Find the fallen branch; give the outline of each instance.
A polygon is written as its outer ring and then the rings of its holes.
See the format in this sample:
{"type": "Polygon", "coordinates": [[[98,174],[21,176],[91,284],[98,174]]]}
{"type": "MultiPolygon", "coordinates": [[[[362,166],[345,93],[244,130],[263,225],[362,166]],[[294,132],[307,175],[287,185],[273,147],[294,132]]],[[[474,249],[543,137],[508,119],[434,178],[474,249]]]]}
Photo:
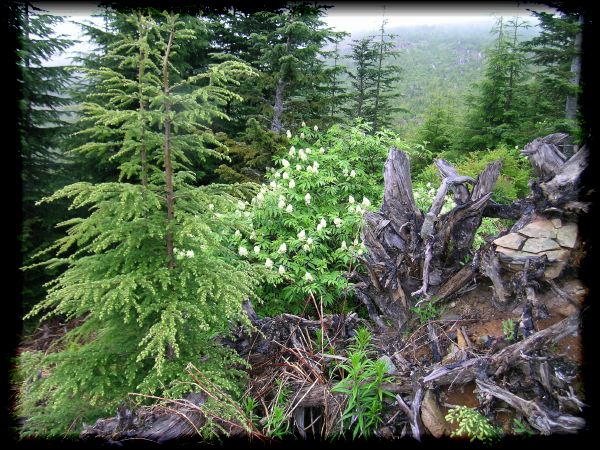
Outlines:
{"type": "Polygon", "coordinates": [[[553,433],[574,433],[586,426],[583,418],[562,414],[556,411],[550,411],[543,407],[538,402],[524,399],[493,383],[488,381],[476,380],[476,383],[481,393],[488,394],[497,398],[507,403],[525,416],[530,424],[544,435],[549,435],[553,433]]]}
{"type": "Polygon", "coordinates": [[[578,331],[580,314],[576,313],[545,329],[535,333],[523,340],[511,345],[492,355],[483,357],[471,358],[464,361],[436,368],[420,381],[426,385],[446,385],[454,383],[464,384],[477,378],[480,371],[497,377],[520,359],[522,353],[539,349],[544,347],[578,331]]]}

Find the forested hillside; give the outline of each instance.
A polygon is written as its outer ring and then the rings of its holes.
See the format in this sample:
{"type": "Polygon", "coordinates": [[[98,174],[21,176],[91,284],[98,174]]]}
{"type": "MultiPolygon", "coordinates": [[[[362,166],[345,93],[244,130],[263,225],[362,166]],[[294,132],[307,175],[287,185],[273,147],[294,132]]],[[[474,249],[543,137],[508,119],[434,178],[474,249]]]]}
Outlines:
{"type": "MultiPolygon", "coordinates": [[[[494,20],[485,22],[476,22],[469,24],[443,24],[413,27],[408,26],[389,28],[388,33],[395,35],[394,44],[400,52],[396,61],[400,67],[401,79],[395,89],[396,101],[405,110],[394,116],[394,124],[402,132],[409,133],[422,123],[428,107],[442,97],[457,116],[463,113],[465,108],[465,98],[473,88],[474,84],[484,77],[487,50],[493,45],[494,38],[492,32],[494,20]]],[[[356,32],[339,43],[339,51],[348,67],[355,67],[351,57],[351,40],[376,35],[376,29],[371,32],[356,32]]],[[[528,21],[532,27],[520,31],[520,40],[528,40],[539,34],[538,21],[532,16],[528,21]]]]}
{"type": "Polygon", "coordinates": [[[81,31],[91,50],[66,66],[47,63],[70,49],[72,42],[59,34],[63,18],[26,3],[9,4],[19,42],[16,54],[22,95],[18,110],[22,188],[21,252],[23,327],[12,373],[15,402],[12,409],[21,438],[48,439],[60,437],[122,441],[133,438],[162,442],[185,437],[201,442],[239,435],[268,442],[294,436],[333,438],[456,436],[491,443],[507,436],[579,432],[585,427],[585,393],[581,373],[581,340],[576,336],[586,289],[577,275],[588,247],[579,221],[590,213],[590,188],[586,179],[589,127],[579,114],[584,89],[580,76],[584,17],[576,11],[532,13],[539,25],[530,29],[521,17],[499,17],[489,24],[391,28],[385,20],[373,33],[350,34],[327,27],[325,8],[309,1],[275,7],[208,7],[162,10],[146,7],[100,7],[96,22],[80,22],[81,31]]]}

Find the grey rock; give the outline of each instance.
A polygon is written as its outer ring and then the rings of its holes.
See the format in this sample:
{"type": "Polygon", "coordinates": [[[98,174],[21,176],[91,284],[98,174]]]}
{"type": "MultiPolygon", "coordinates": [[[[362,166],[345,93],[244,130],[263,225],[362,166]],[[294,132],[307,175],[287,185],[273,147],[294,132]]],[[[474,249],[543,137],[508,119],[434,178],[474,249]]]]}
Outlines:
{"type": "Polygon", "coordinates": [[[389,356],[385,355],[384,355],[379,358],[379,361],[384,361],[386,366],[386,373],[391,374],[395,374],[399,372],[389,356]]]}
{"type": "Polygon", "coordinates": [[[552,250],[544,252],[543,253],[547,255],[548,259],[550,262],[559,261],[567,261],[570,255],[570,251],[565,249],[562,249],[558,250],[552,250]]]}
{"type": "Polygon", "coordinates": [[[546,238],[555,239],[557,231],[552,222],[548,220],[540,219],[542,220],[537,220],[530,223],[523,228],[517,231],[522,235],[534,238],[546,238]]]}
{"type": "Polygon", "coordinates": [[[508,256],[515,257],[522,257],[533,256],[529,253],[523,252],[524,251],[515,250],[508,248],[498,246],[496,249],[497,252],[502,253],[508,256]]]}
{"type": "Polygon", "coordinates": [[[497,239],[492,242],[499,246],[515,250],[519,250],[521,246],[526,239],[525,237],[517,233],[510,233],[497,239]]]}
{"type": "Polygon", "coordinates": [[[564,225],[558,230],[557,235],[557,240],[560,245],[564,247],[571,248],[575,247],[576,238],[577,240],[578,229],[577,225],[573,223],[569,223],[564,225]]]}
{"type": "Polygon", "coordinates": [[[552,239],[546,238],[529,238],[523,246],[522,251],[532,253],[538,253],[550,250],[561,249],[557,242],[552,239]]]}

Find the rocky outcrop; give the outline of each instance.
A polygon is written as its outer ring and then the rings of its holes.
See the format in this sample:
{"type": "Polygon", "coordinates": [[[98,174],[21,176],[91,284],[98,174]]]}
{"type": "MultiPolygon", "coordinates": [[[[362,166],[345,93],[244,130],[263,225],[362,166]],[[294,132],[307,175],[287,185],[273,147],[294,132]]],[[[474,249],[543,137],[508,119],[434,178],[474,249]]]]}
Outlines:
{"type": "Polygon", "coordinates": [[[576,223],[564,222],[559,219],[546,219],[540,216],[519,230],[500,237],[493,241],[496,252],[512,257],[537,257],[546,256],[547,262],[544,272],[544,279],[548,280],[556,278],[560,275],[569,260],[571,253],[577,242],[578,228],[576,223]]]}

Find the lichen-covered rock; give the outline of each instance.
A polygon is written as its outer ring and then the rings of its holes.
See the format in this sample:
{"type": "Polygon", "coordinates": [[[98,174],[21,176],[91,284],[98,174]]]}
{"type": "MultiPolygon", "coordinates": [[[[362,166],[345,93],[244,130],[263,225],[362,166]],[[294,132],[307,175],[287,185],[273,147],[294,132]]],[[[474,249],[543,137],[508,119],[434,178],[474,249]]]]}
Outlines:
{"type": "Polygon", "coordinates": [[[560,275],[566,264],[565,262],[559,262],[550,265],[546,267],[544,274],[544,278],[548,280],[556,278],[560,275]]]}
{"type": "Polygon", "coordinates": [[[561,249],[557,250],[553,250],[542,252],[547,255],[548,259],[550,262],[561,261],[567,261],[569,257],[570,253],[570,251],[566,249],[561,249]]]}
{"type": "Polygon", "coordinates": [[[552,239],[556,238],[557,230],[552,222],[548,220],[543,219],[539,219],[532,222],[527,225],[518,231],[522,235],[533,238],[547,238],[552,239]]]}
{"type": "Polygon", "coordinates": [[[557,230],[557,234],[556,238],[558,242],[562,247],[573,248],[577,239],[578,229],[577,225],[574,223],[567,223],[569,224],[564,224],[561,228],[557,230]]]}
{"type": "Polygon", "coordinates": [[[499,246],[511,249],[518,250],[522,247],[521,246],[526,239],[527,238],[517,233],[510,233],[497,239],[492,242],[499,246]]]}
{"type": "Polygon", "coordinates": [[[537,254],[549,250],[561,249],[557,242],[552,239],[548,238],[529,238],[522,247],[522,251],[537,254]]]}
{"type": "Polygon", "coordinates": [[[535,256],[539,256],[537,255],[532,255],[531,253],[527,253],[522,251],[516,250],[509,248],[499,246],[496,248],[496,252],[502,253],[508,256],[513,257],[522,257],[535,256]]]}
{"type": "Polygon", "coordinates": [[[445,419],[445,415],[441,407],[438,403],[432,390],[427,390],[423,399],[421,407],[421,419],[423,424],[434,437],[439,438],[448,433],[449,426],[445,419]]]}

